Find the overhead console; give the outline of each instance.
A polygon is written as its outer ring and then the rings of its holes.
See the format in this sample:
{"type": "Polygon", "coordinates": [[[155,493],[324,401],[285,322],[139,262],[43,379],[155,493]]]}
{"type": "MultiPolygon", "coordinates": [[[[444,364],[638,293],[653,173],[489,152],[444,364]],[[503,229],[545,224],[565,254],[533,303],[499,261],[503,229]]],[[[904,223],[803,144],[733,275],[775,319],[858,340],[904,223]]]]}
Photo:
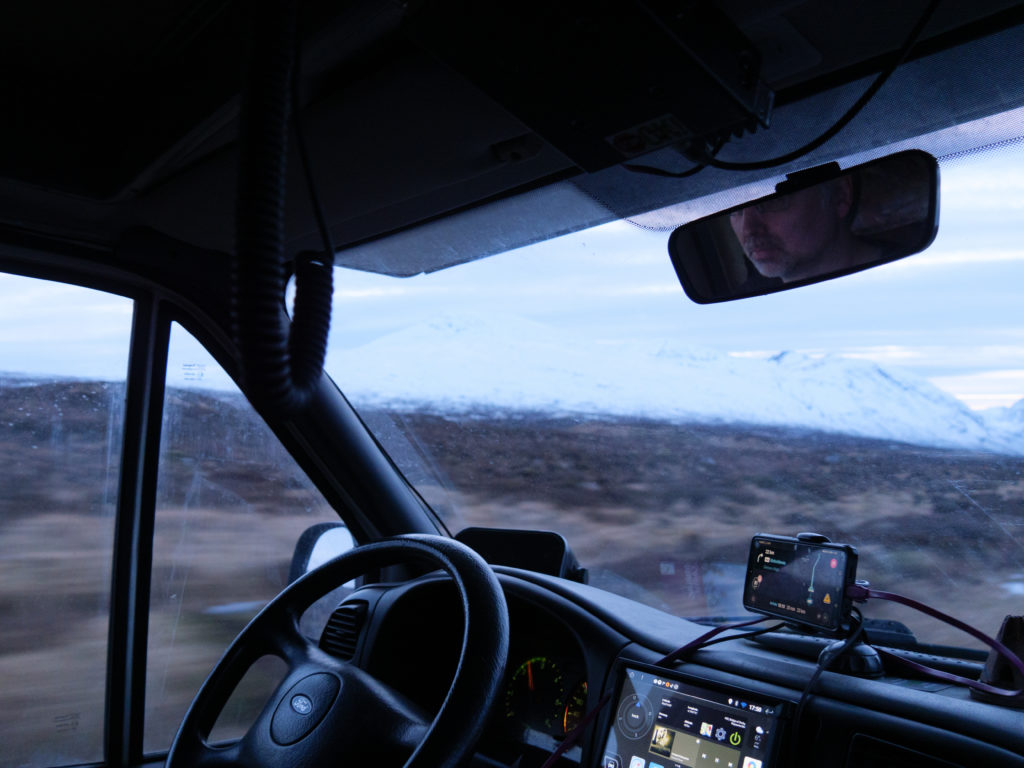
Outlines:
{"type": "Polygon", "coordinates": [[[679,3],[651,0],[623,4],[582,0],[550,3],[545,0],[495,0],[486,4],[461,0],[425,0],[413,6],[405,25],[410,36],[484,91],[537,134],[587,172],[598,171],[672,144],[700,155],[731,137],[769,127],[775,95],[761,78],[761,54],[729,18],[712,3],[679,3]],[[465,29],[487,30],[487,34],[467,35],[465,29]]]}
{"type": "Polygon", "coordinates": [[[792,703],[732,687],[721,686],[656,667],[630,663],[621,668],[612,711],[604,735],[600,768],[669,768],[680,765],[698,768],[771,768],[780,765],[778,754],[782,731],[791,716],[792,703]]]}

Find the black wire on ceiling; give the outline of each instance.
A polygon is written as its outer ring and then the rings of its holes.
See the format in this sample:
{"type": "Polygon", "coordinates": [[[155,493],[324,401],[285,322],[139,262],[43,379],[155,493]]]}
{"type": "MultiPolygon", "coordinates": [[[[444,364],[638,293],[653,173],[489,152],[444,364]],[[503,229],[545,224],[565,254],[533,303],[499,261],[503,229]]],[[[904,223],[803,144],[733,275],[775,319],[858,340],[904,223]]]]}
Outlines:
{"type": "Polygon", "coordinates": [[[717,159],[714,154],[708,160],[708,165],[723,170],[745,171],[766,169],[785,164],[804,156],[826,143],[850,123],[870,101],[908,56],[942,0],[932,0],[917,21],[897,54],[887,67],[883,70],[855,103],[830,127],[817,137],[806,144],[785,154],[773,158],[757,161],[726,161],[717,159]]]}
{"type": "Polygon", "coordinates": [[[708,166],[708,162],[702,162],[684,171],[678,172],[669,171],[652,166],[632,164],[623,164],[622,167],[631,172],[668,178],[678,179],[690,177],[698,173],[708,166]]]}
{"type": "Polygon", "coordinates": [[[823,145],[841,131],[860,113],[908,56],[942,0],[932,0],[919,18],[896,55],[852,106],[831,126],[817,137],[804,145],[777,157],[755,161],[729,161],[717,159],[717,154],[725,142],[721,141],[694,166],[679,173],[645,165],[623,164],[623,168],[631,172],[662,177],[679,179],[693,176],[709,166],[722,170],[739,171],[764,170],[788,163],[806,155],[823,145]]]}
{"type": "Polygon", "coordinates": [[[680,172],[674,172],[652,166],[632,164],[622,164],[623,168],[632,172],[669,178],[684,178],[692,176],[706,168],[709,162],[709,158],[717,154],[725,142],[725,138],[721,138],[709,152],[705,152],[705,157],[690,158],[695,160],[696,164],[690,168],[680,172]]]}

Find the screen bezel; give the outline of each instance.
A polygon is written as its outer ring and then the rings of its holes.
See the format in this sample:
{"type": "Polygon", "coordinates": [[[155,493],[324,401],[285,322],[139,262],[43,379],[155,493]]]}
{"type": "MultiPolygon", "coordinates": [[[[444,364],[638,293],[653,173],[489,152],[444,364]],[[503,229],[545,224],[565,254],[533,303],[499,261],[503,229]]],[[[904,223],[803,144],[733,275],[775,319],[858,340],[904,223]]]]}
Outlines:
{"type": "Polygon", "coordinates": [[[844,635],[849,630],[849,620],[852,602],[847,595],[847,587],[855,583],[858,555],[857,550],[850,545],[826,541],[825,542],[804,540],[796,537],[760,533],[752,537],[749,552],[743,591],[743,606],[748,611],[781,619],[788,623],[812,629],[819,633],[835,636],[844,635]],[[776,610],[753,604],[751,600],[752,591],[752,582],[761,569],[755,561],[759,548],[758,543],[765,541],[775,543],[785,546],[803,547],[809,550],[830,550],[844,553],[846,562],[843,575],[842,598],[836,602],[835,619],[828,624],[809,619],[785,610],[776,610]]]}

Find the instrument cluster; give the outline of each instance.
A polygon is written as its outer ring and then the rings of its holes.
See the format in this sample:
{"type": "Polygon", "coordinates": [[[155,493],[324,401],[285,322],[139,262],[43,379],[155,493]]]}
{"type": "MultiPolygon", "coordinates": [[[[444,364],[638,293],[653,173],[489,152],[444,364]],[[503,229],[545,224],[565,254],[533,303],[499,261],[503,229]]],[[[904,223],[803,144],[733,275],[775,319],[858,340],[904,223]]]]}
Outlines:
{"type": "MultiPolygon", "coordinates": [[[[524,768],[540,764],[578,724],[588,710],[588,698],[592,691],[580,641],[564,622],[548,610],[530,602],[508,595],[510,630],[509,653],[502,693],[477,749],[495,759],[524,768]]],[[[463,617],[448,583],[438,581],[427,581],[406,589],[390,603],[374,637],[368,661],[368,671],[399,690],[427,711],[436,711],[446,695],[457,665],[463,617]]],[[[580,749],[578,745],[565,754],[566,766],[580,763],[580,749]]]]}

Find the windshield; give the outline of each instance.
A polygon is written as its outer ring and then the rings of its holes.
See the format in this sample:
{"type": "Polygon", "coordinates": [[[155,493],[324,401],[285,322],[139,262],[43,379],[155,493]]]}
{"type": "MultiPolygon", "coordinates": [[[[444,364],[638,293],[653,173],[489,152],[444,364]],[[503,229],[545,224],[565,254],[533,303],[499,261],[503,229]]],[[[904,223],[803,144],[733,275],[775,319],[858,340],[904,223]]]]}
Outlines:
{"type": "MultiPolygon", "coordinates": [[[[721,305],[697,306],[684,297],[666,253],[667,231],[614,222],[428,275],[401,279],[339,268],[328,370],[407,477],[452,533],[467,526],[548,529],[564,534],[594,584],[684,617],[742,616],[742,579],[752,534],[814,531],[859,548],[861,579],[942,608],[994,635],[1006,614],[1017,613],[1024,586],[1024,336],[1019,287],[1024,279],[1024,148],[1013,143],[993,151],[941,159],[940,235],[928,251],[903,261],[795,291],[721,305]]],[[[870,603],[867,616],[898,619],[911,626],[919,641],[970,646],[970,638],[900,607],[870,603]]]]}

